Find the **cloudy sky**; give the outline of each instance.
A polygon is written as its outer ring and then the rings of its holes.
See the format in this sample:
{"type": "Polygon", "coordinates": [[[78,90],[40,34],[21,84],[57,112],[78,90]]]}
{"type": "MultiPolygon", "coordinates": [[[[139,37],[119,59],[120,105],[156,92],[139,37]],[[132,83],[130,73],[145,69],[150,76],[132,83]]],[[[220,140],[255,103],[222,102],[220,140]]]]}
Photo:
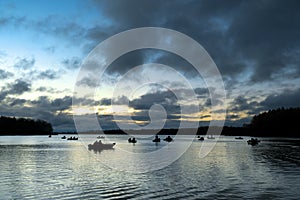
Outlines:
{"type": "MultiPolygon", "coordinates": [[[[196,0],[180,1],[145,1],[141,0],[87,1],[66,0],[62,1],[9,1],[1,0],[0,8],[0,115],[9,116],[38,118],[51,122],[55,130],[60,131],[74,130],[73,115],[88,115],[95,112],[103,129],[114,129],[118,120],[124,125],[135,124],[142,127],[150,123],[149,109],[153,105],[158,104],[164,107],[167,119],[164,127],[178,127],[180,122],[196,122],[206,126],[211,119],[211,106],[210,93],[217,88],[208,88],[204,80],[186,60],[169,52],[153,49],[144,49],[130,52],[120,57],[111,64],[99,81],[87,78],[78,80],[77,78],[85,58],[99,43],[116,34],[133,28],[146,27],[161,27],[176,30],[191,37],[203,46],[217,65],[225,85],[227,111],[226,124],[239,126],[250,121],[252,116],[266,110],[281,107],[296,107],[300,105],[300,2],[296,0],[234,1],[196,0]],[[96,89],[94,98],[81,97],[82,107],[72,107],[73,90],[77,86],[96,89]],[[186,96],[186,85],[177,76],[189,81],[197,97],[197,100],[179,99],[186,96]],[[166,81],[162,84],[142,84],[145,77],[158,77],[166,81]],[[174,68],[174,74],[160,65],[148,63],[159,63],[174,68]],[[181,115],[181,105],[187,106],[188,114],[181,115]],[[120,92],[116,95],[112,92],[118,86],[120,92]],[[130,93],[126,92],[128,87],[135,87],[130,93]],[[112,102],[116,105],[117,109],[111,107],[112,102]]],[[[162,114],[152,119],[161,122],[162,114]]]]}

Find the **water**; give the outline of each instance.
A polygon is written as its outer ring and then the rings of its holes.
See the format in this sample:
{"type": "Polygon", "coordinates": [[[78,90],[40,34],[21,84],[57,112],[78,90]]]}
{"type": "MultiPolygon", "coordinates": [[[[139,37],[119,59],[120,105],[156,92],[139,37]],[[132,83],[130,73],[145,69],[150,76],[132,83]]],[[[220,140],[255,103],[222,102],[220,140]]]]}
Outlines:
{"type": "MultiPolygon", "coordinates": [[[[148,139],[138,140],[138,143],[134,145],[127,143],[127,135],[110,136],[117,143],[116,150],[108,150],[97,153],[87,150],[81,141],[73,141],[61,140],[59,135],[50,138],[46,136],[14,137],[0,137],[0,199],[131,199],[235,199],[239,198],[248,199],[297,199],[300,195],[300,143],[294,140],[279,141],[275,138],[263,138],[261,143],[257,146],[250,146],[246,144],[247,137],[242,140],[236,140],[232,137],[221,137],[212,151],[204,158],[199,159],[199,152],[202,142],[195,140],[189,149],[185,152],[181,158],[165,168],[156,171],[145,173],[130,173],[113,169],[103,164],[100,159],[113,159],[118,156],[119,148],[140,152],[154,150],[165,143],[161,143],[157,146],[148,139]]],[[[93,140],[96,136],[88,136],[93,140]]],[[[210,142],[208,139],[203,142],[210,142]]]]}

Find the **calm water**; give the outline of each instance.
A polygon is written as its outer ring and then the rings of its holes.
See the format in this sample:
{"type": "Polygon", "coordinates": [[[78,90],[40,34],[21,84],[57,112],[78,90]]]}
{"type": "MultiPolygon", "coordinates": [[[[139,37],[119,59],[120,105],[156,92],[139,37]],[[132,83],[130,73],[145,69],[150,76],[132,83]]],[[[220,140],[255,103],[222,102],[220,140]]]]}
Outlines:
{"type": "MultiPolygon", "coordinates": [[[[182,157],[167,167],[156,171],[145,173],[130,173],[113,169],[103,164],[100,159],[113,159],[118,156],[119,148],[135,151],[145,151],[157,148],[165,143],[156,146],[148,139],[138,140],[138,143],[134,145],[127,143],[127,136],[120,135],[109,138],[117,142],[116,150],[108,150],[97,153],[87,150],[81,141],[73,141],[61,140],[59,135],[50,138],[46,136],[14,137],[0,137],[0,199],[131,199],[233,199],[237,198],[268,199],[298,199],[300,195],[300,144],[293,140],[279,141],[274,138],[264,138],[258,146],[250,146],[246,144],[247,137],[242,140],[236,140],[232,137],[221,137],[212,151],[205,158],[199,158],[199,152],[202,142],[195,140],[189,149],[184,153],[182,157]]],[[[96,136],[89,136],[93,141],[96,136]]],[[[203,142],[210,142],[208,139],[203,142]]]]}

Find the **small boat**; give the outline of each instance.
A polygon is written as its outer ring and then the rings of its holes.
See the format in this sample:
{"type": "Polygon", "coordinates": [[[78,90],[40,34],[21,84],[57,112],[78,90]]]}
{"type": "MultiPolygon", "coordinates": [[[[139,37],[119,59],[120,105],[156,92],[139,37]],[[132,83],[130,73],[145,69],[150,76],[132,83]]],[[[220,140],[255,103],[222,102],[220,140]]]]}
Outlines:
{"type": "Polygon", "coordinates": [[[254,146],[256,145],[261,141],[256,138],[251,138],[251,139],[247,141],[248,145],[251,145],[254,146]]]}
{"type": "Polygon", "coordinates": [[[207,139],[215,139],[215,136],[214,138],[211,134],[211,136],[208,136],[207,139]]]}
{"type": "Polygon", "coordinates": [[[199,137],[199,139],[197,140],[203,141],[204,139],[204,137],[199,137]]]}
{"type": "Polygon", "coordinates": [[[239,140],[243,140],[243,137],[235,137],[235,139],[239,140]]]}
{"type": "Polygon", "coordinates": [[[156,134],[155,139],[151,140],[154,142],[160,142],[160,139],[156,134]]]}
{"type": "Polygon", "coordinates": [[[61,137],[61,139],[66,139],[66,136],[62,136],[64,137],[61,137]]]}
{"type": "Polygon", "coordinates": [[[106,137],[104,136],[97,136],[97,139],[104,139],[106,137]]]}
{"type": "Polygon", "coordinates": [[[102,142],[100,139],[99,141],[95,141],[93,144],[89,144],[88,147],[89,150],[100,151],[109,149],[113,149],[113,148],[116,143],[106,144],[102,143],[102,142]]]}
{"type": "Polygon", "coordinates": [[[67,138],[67,140],[78,140],[78,137],[74,137],[76,136],[67,138]]]}
{"type": "Polygon", "coordinates": [[[167,142],[172,142],[174,140],[169,136],[168,136],[164,139],[163,140],[167,142]]]}
{"type": "Polygon", "coordinates": [[[138,141],[134,138],[129,138],[128,141],[130,143],[136,143],[138,141]]]}

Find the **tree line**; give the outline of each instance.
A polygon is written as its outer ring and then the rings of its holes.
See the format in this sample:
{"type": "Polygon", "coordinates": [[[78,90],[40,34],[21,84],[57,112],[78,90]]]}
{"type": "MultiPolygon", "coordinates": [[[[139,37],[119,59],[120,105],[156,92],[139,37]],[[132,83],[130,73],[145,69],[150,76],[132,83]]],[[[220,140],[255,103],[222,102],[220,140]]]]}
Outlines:
{"type": "Polygon", "coordinates": [[[53,129],[51,124],[45,121],[41,120],[35,120],[27,118],[23,118],[7,117],[1,116],[0,119],[0,135],[49,135],[53,133],[53,129]]]}
{"type": "MultiPolygon", "coordinates": [[[[267,111],[254,116],[249,124],[246,124],[242,127],[231,127],[225,126],[222,130],[222,135],[243,136],[250,136],[281,137],[300,137],[300,130],[299,126],[300,118],[300,108],[280,108],[267,111]]],[[[2,116],[0,119],[0,135],[46,135],[53,134],[53,129],[51,124],[45,121],[41,120],[36,120],[25,118],[6,117],[2,116]]],[[[188,134],[195,131],[197,132],[197,135],[203,135],[207,134],[208,127],[204,126],[192,130],[190,129],[181,129],[183,134],[188,134]]],[[[171,135],[176,135],[179,129],[163,129],[159,131],[158,130],[158,134],[171,135]]],[[[147,134],[151,135],[157,130],[139,130],[133,131],[132,129],[131,133],[136,134],[147,134]]],[[[124,130],[104,130],[104,134],[125,134],[124,130]]],[[[218,127],[210,127],[214,130],[220,129],[218,127]]],[[[76,132],[72,132],[72,134],[76,134],[76,132]]]]}

